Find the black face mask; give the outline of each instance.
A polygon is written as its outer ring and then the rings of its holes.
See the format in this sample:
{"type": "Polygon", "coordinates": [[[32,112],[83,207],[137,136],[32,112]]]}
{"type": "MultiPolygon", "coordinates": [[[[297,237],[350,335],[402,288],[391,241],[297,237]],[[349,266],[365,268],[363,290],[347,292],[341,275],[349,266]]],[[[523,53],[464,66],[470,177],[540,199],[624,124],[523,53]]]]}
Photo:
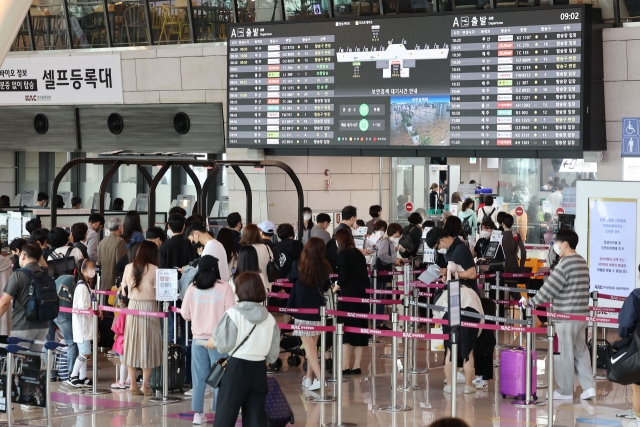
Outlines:
{"type": "Polygon", "coordinates": [[[196,250],[204,246],[198,241],[194,242],[191,242],[192,245],[196,250]]]}

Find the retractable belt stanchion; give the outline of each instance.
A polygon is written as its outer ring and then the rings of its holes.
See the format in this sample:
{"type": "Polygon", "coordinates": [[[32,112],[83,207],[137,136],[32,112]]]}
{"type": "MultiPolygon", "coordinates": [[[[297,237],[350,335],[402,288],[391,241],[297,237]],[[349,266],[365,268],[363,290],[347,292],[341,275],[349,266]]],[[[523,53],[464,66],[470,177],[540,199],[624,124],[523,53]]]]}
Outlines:
{"type": "Polygon", "coordinates": [[[548,317],[547,335],[548,341],[548,361],[547,365],[548,373],[547,371],[548,379],[548,399],[547,403],[548,407],[548,414],[547,427],[553,427],[553,391],[552,391],[554,380],[554,336],[555,334],[554,327],[551,323],[548,317]]]}
{"type": "MultiPolygon", "coordinates": [[[[178,342],[177,336],[178,334],[178,315],[177,311],[173,311],[173,341],[176,345],[178,342]]],[[[177,300],[174,300],[174,307],[177,307],[177,300]]]]}
{"type": "MultiPolygon", "coordinates": [[[[495,332],[496,345],[494,348],[494,357],[493,366],[495,367],[499,366],[499,363],[497,359],[498,355],[499,333],[497,329],[495,332]]],[[[491,286],[489,281],[485,280],[484,286],[485,294],[486,294],[489,299],[490,297],[491,286]]],[[[495,314],[499,316],[499,311],[498,310],[495,314]]],[[[496,295],[497,297],[499,291],[496,290],[496,295]]]]}
{"type": "MultiPolygon", "coordinates": [[[[5,404],[7,419],[7,423],[8,427],[12,427],[13,423],[12,409],[11,389],[13,382],[12,378],[13,362],[13,353],[11,353],[9,349],[12,346],[7,346],[6,363],[6,379],[5,404]]],[[[48,378],[50,382],[50,378],[48,377],[48,378]]]]}
{"type": "MultiPolygon", "coordinates": [[[[391,382],[391,406],[379,406],[378,410],[385,410],[389,412],[403,412],[411,410],[412,406],[401,406],[397,405],[397,370],[398,372],[397,363],[397,336],[392,336],[392,359],[391,382]]],[[[394,332],[398,331],[398,312],[393,312],[391,317],[392,321],[392,327],[394,332]]]]}
{"type": "MultiPolygon", "coordinates": [[[[51,376],[53,361],[53,351],[62,346],[66,345],[61,343],[55,342],[45,342],[44,347],[47,352],[46,375],[46,391],[45,402],[46,408],[47,426],[53,426],[52,422],[51,405],[51,376]]],[[[7,393],[7,396],[10,397],[10,393],[7,393]]]]}
{"type": "Polygon", "coordinates": [[[598,346],[597,327],[597,323],[596,316],[597,318],[598,298],[598,291],[594,291],[590,294],[593,300],[593,309],[591,314],[593,318],[592,327],[592,349],[591,353],[592,363],[592,373],[594,378],[598,377],[597,376],[597,350],[598,346]]]}
{"type": "Polygon", "coordinates": [[[98,301],[93,299],[92,304],[92,310],[95,312],[92,316],[93,336],[92,355],[93,359],[92,364],[92,387],[91,391],[86,392],[85,394],[90,395],[102,395],[111,393],[111,390],[105,389],[97,389],[98,379],[98,338],[99,334],[98,327],[98,301]]]}
{"type": "MultiPolygon", "coordinates": [[[[338,378],[337,371],[340,374],[341,382],[347,382],[352,381],[347,377],[342,377],[341,373],[342,371],[342,364],[337,364],[337,353],[341,348],[342,344],[338,344],[337,339],[337,335],[338,334],[334,333],[332,339],[332,377],[326,380],[328,382],[338,382],[338,378]]],[[[337,311],[337,293],[332,293],[333,305],[337,311]]],[[[334,314],[333,318],[333,322],[334,326],[338,326],[338,316],[334,314]]]]}
{"type": "MultiPolygon", "coordinates": [[[[315,403],[316,402],[332,402],[338,399],[334,396],[327,396],[326,393],[325,379],[326,375],[325,367],[326,339],[326,331],[321,331],[321,341],[320,364],[320,382],[321,386],[320,391],[320,396],[313,399],[315,403]]],[[[320,306],[321,327],[327,326],[327,321],[326,306],[320,306]]],[[[341,374],[341,369],[342,365],[340,363],[337,367],[341,374]]],[[[335,373],[336,366],[334,366],[334,371],[335,373]]]]}
{"type": "MultiPolygon", "coordinates": [[[[410,353],[409,348],[410,332],[409,334],[410,323],[408,320],[404,320],[404,333],[406,334],[403,338],[403,384],[397,388],[404,390],[410,390],[419,389],[419,387],[414,385],[409,385],[408,378],[410,374],[409,369],[409,355],[410,353]]],[[[409,296],[405,295],[404,297],[403,304],[405,315],[405,319],[408,319],[410,308],[409,296]]],[[[395,342],[393,345],[395,346],[395,342]]]]}
{"type": "Polygon", "coordinates": [[[335,334],[337,337],[337,346],[338,344],[337,358],[334,362],[334,367],[337,363],[338,368],[337,371],[337,402],[338,400],[337,409],[337,418],[335,423],[326,424],[324,427],[357,427],[357,424],[351,423],[344,423],[342,420],[342,372],[341,368],[342,364],[342,353],[343,335],[344,333],[342,324],[336,324],[335,334]]]}
{"type": "MultiPolygon", "coordinates": [[[[419,292],[418,288],[414,288],[412,291],[412,296],[414,303],[409,309],[412,311],[412,316],[415,318],[413,331],[418,333],[419,324],[418,320],[419,314],[418,305],[414,304],[418,302],[419,292]]],[[[428,369],[417,369],[417,354],[418,348],[417,341],[414,341],[414,344],[412,348],[411,363],[411,370],[408,372],[411,374],[418,374],[429,373],[428,369]]],[[[429,333],[427,325],[427,334],[429,333]]]]}
{"type": "MultiPolygon", "coordinates": [[[[525,386],[526,396],[524,401],[517,401],[512,402],[512,405],[522,408],[530,408],[544,405],[544,402],[537,402],[533,399],[532,392],[532,377],[533,373],[532,371],[533,363],[532,359],[533,343],[533,334],[530,332],[526,332],[527,336],[526,347],[526,355],[525,386]]],[[[527,325],[528,329],[533,327],[532,320],[532,307],[526,307],[527,325]]]]}
{"type": "Polygon", "coordinates": [[[151,402],[174,402],[183,400],[177,397],[168,396],[168,379],[169,375],[168,362],[168,326],[169,304],[166,300],[163,304],[163,312],[167,314],[163,319],[163,338],[162,349],[163,353],[162,360],[162,378],[163,388],[161,397],[153,397],[148,400],[151,402]]]}

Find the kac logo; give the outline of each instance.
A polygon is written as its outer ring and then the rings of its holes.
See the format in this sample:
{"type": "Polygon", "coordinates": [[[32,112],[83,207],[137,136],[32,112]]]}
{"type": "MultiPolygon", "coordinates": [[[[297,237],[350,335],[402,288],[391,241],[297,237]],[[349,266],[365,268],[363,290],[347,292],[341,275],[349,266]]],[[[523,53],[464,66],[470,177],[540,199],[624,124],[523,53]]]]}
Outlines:
{"type": "Polygon", "coordinates": [[[37,99],[37,95],[25,95],[25,101],[36,101],[37,99]]]}

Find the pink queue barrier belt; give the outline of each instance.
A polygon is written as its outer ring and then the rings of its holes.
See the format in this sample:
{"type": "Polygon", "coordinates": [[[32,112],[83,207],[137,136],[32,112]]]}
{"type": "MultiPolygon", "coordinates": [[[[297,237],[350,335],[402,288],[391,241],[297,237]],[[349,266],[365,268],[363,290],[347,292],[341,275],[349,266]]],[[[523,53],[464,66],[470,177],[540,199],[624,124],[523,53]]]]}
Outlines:
{"type": "Polygon", "coordinates": [[[364,291],[368,294],[372,294],[393,295],[403,295],[405,291],[401,290],[396,290],[378,289],[374,289],[368,288],[364,291]]]}
{"type": "Polygon", "coordinates": [[[361,328],[345,326],[344,328],[344,332],[367,335],[383,336],[387,337],[391,337],[410,338],[426,340],[449,340],[449,334],[435,334],[413,333],[409,333],[398,331],[390,331],[375,329],[365,328],[361,328]]]}
{"type": "Polygon", "coordinates": [[[464,327],[478,329],[484,329],[497,331],[518,332],[540,334],[547,334],[547,329],[543,328],[535,328],[501,325],[482,324],[470,322],[461,321],[461,326],[464,327]]]}
{"type": "Polygon", "coordinates": [[[331,310],[327,310],[327,315],[333,316],[353,318],[366,319],[379,320],[383,320],[387,321],[390,320],[390,315],[380,314],[354,313],[350,312],[331,310]]]}
{"type": "Polygon", "coordinates": [[[519,306],[519,302],[518,301],[506,300],[493,300],[494,303],[498,305],[504,305],[515,306],[519,306]]]}
{"type": "Polygon", "coordinates": [[[270,312],[284,313],[291,314],[319,314],[319,309],[307,308],[290,308],[271,306],[267,306],[267,310],[270,312]]]}
{"type": "Polygon", "coordinates": [[[590,311],[596,311],[594,312],[603,314],[610,313],[619,313],[621,312],[621,308],[607,307],[596,307],[590,306],[590,311]]]}
{"type": "Polygon", "coordinates": [[[149,317],[164,318],[168,317],[169,315],[168,313],[151,311],[142,311],[122,308],[118,308],[110,306],[103,306],[101,305],[97,307],[103,311],[118,313],[123,313],[129,315],[136,315],[149,317]]]}
{"type": "Polygon", "coordinates": [[[372,299],[366,298],[346,297],[342,297],[338,296],[337,300],[343,302],[361,303],[368,304],[374,304],[391,305],[402,304],[402,300],[388,300],[372,299]]]}
{"type": "Polygon", "coordinates": [[[549,276],[551,272],[541,272],[539,273],[502,273],[501,276],[503,278],[532,278],[549,276]]]}
{"type": "Polygon", "coordinates": [[[293,284],[289,282],[285,281],[280,281],[282,282],[274,282],[273,284],[274,286],[278,286],[284,288],[293,288],[293,284]]]}
{"type": "Polygon", "coordinates": [[[92,291],[94,294],[101,295],[115,296],[117,295],[117,291],[98,290],[94,290],[92,291]]]}
{"type": "Polygon", "coordinates": [[[411,287],[421,288],[432,289],[443,289],[445,288],[445,284],[437,283],[433,283],[427,284],[421,281],[413,281],[409,283],[411,287]]]}
{"type": "Polygon", "coordinates": [[[496,274],[494,273],[486,273],[484,274],[479,274],[475,277],[478,279],[482,279],[495,278],[496,276],[496,274]]]}
{"type": "Polygon", "coordinates": [[[276,292],[268,292],[268,297],[284,299],[288,299],[289,298],[289,294],[282,292],[278,293],[276,292]]]}
{"type": "Polygon", "coordinates": [[[431,324],[448,325],[448,321],[443,319],[435,318],[418,317],[414,316],[408,316],[400,315],[398,317],[400,321],[404,321],[424,323],[431,324]]]}
{"type": "Polygon", "coordinates": [[[583,316],[568,314],[549,312],[537,310],[532,310],[532,314],[541,316],[545,316],[561,320],[573,320],[591,322],[605,323],[610,324],[618,324],[617,319],[607,318],[601,318],[589,316],[583,316]]]}
{"type": "Polygon", "coordinates": [[[72,308],[64,307],[59,307],[60,312],[76,314],[85,315],[97,315],[98,313],[92,310],[85,310],[72,308]]]}
{"type": "Polygon", "coordinates": [[[421,297],[434,297],[435,295],[435,293],[429,292],[418,292],[418,296],[421,297]]]}
{"type": "Polygon", "coordinates": [[[616,301],[625,301],[627,297],[614,296],[610,295],[602,294],[598,294],[598,298],[616,301]]]}
{"type": "Polygon", "coordinates": [[[284,323],[277,323],[278,327],[282,330],[301,330],[306,331],[329,332],[335,332],[336,327],[332,326],[317,326],[303,325],[299,325],[284,323]]]}
{"type": "Polygon", "coordinates": [[[181,309],[177,307],[173,306],[170,306],[169,309],[170,312],[172,312],[176,313],[181,314],[181,309]]]}

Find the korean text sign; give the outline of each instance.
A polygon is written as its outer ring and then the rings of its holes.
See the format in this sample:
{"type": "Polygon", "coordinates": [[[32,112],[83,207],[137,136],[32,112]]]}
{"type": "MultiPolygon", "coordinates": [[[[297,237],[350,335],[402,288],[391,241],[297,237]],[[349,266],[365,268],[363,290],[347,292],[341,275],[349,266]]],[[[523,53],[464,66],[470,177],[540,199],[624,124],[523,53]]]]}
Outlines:
{"type": "Polygon", "coordinates": [[[589,198],[589,226],[588,257],[590,275],[591,289],[607,295],[626,297],[635,287],[637,199],[623,199],[589,198]]]}
{"type": "Polygon", "coordinates": [[[8,57],[0,67],[0,105],[43,105],[117,103],[123,103],[122,78],[120,60],[120,55],[97,55],[95,56],[40,57],[8,57]]]}
{"type": "Polygon", "coordinates": [[[177,299],[178,293],[178,271],[175,269],[156,269],[156,299],[159,301],[173,301],[177,299]]]}

